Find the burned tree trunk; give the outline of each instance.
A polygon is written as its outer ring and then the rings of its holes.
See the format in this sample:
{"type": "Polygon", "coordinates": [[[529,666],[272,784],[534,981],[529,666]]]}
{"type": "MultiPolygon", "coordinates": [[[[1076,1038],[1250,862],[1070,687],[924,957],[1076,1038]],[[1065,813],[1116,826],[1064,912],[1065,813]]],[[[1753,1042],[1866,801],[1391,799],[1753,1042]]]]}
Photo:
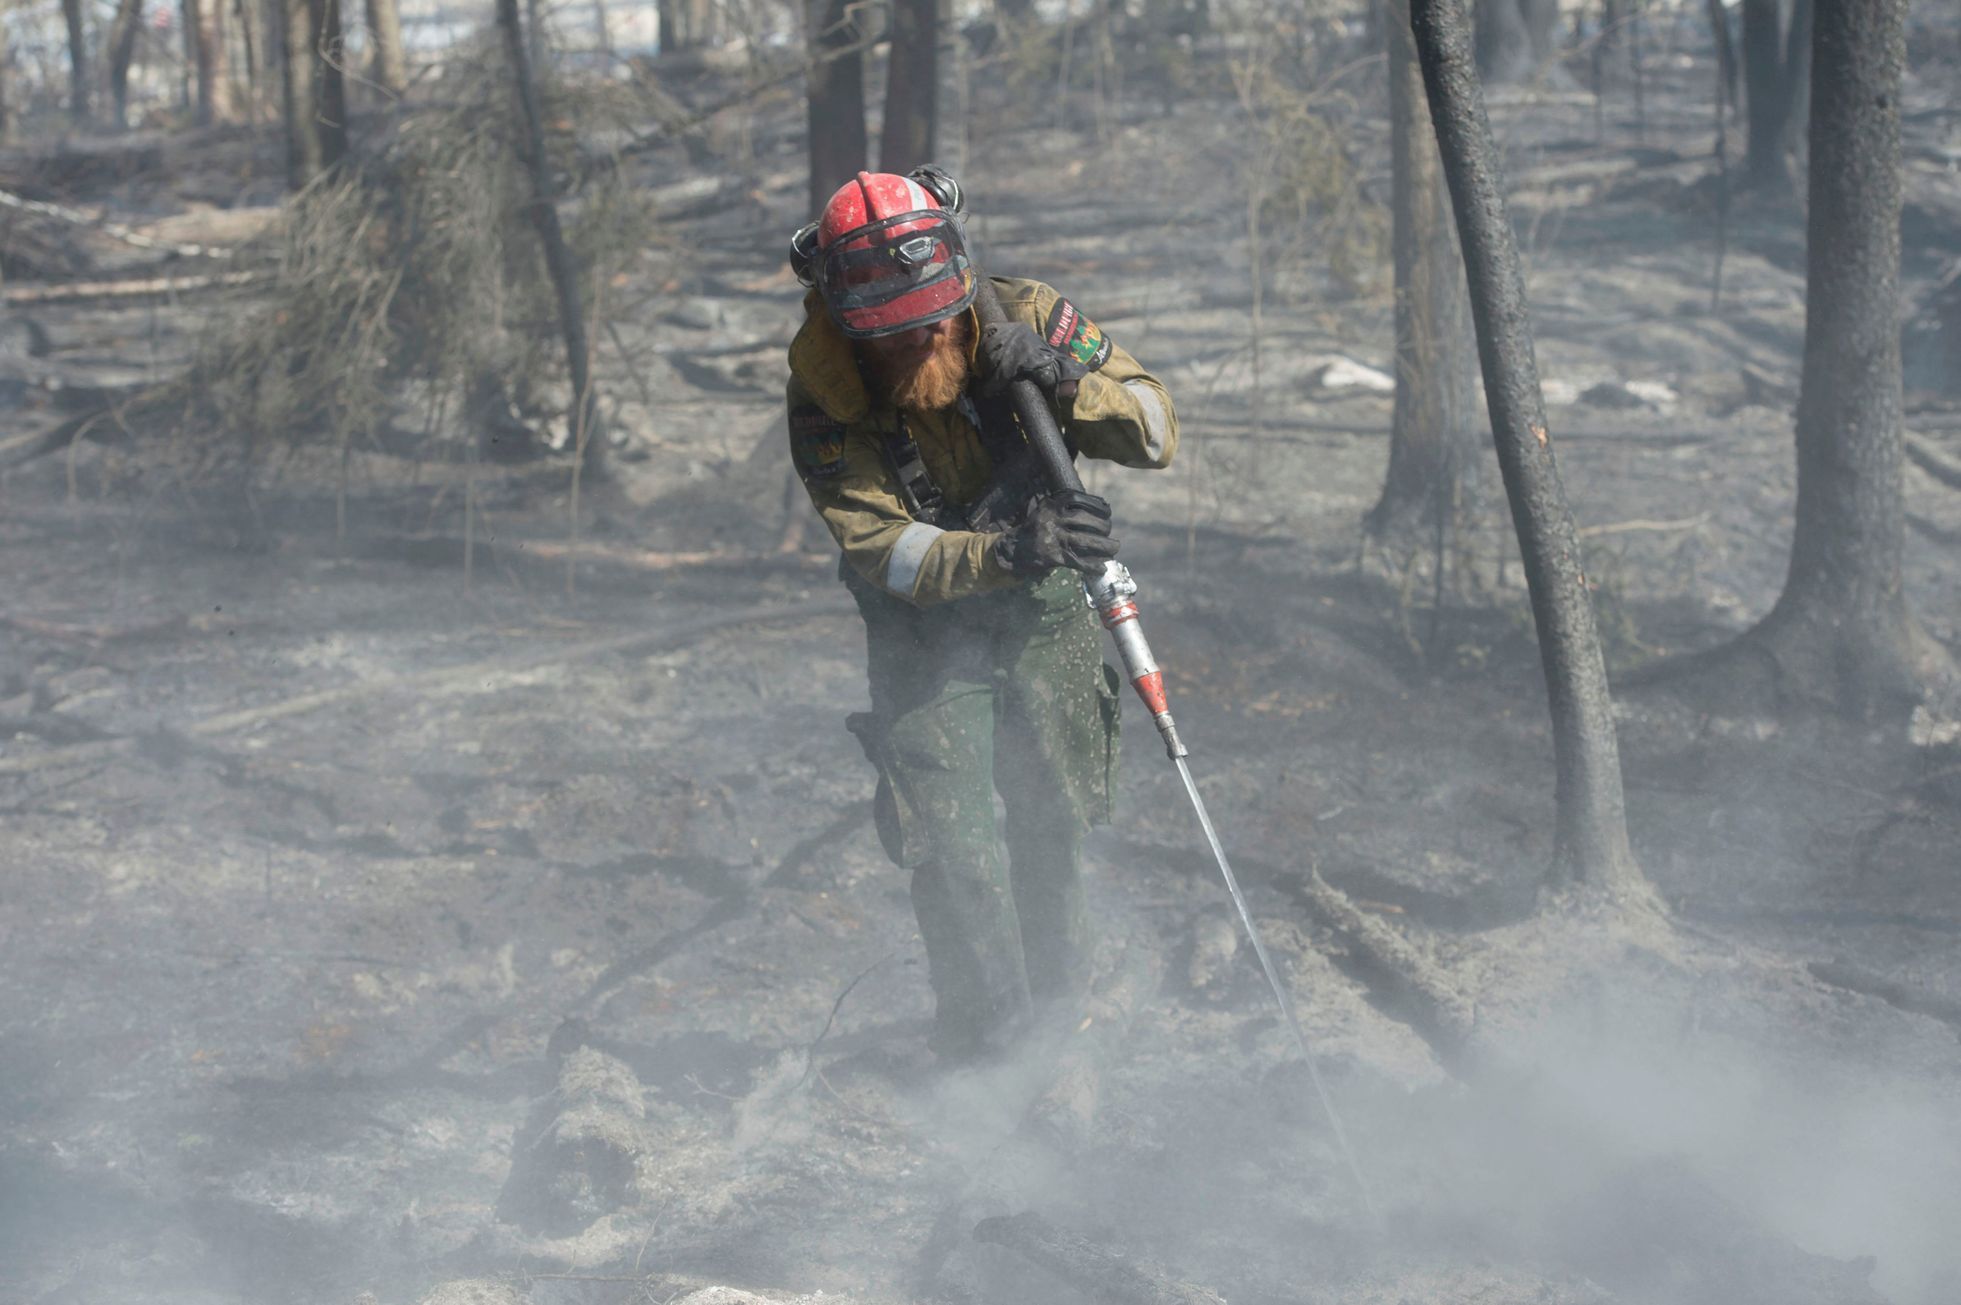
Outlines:
{"type": "Polygon", "coordinates": [[[1742,0],[1743,28],[1743,70],[1747,99],[1748,139],[1746,157],[1746,180],[1753,186],[1785,188],[1794,184],[1793,160],[1806,116],[1811,48],[1812,0],[1742,0]]]}
{"type": "Polygon", "coordinates": [[[555,292],[573,394],[573,407],[570,417],[576,468],[598,474],[605,472],[601,454],[604,444],[598,421],[598,397],[591,373],[592,358],[576,263],[563,235],[556,204],[557,195],[546,152],[542,112],[529,58],[529,47],[516,0],[497,0],[496,13],[511,64],[521,118],[519,150],[531,182],[530,216],[540,240],[547,270],[555,292]]]}
{"type": "Polygon", "coordinates": [[[856,9],[846,0],[808,0],[808,53],[809,59],[807,120],[809,161],[810,211],[814,217],[836,188],[866,167],[868,156],[860,35],[854,19],[856,9]]]}
{"type": "Polygon", "coordinates": [[[316,66],[318,118],[325,145],[324,155],[327,166],[337,165],[346,154],[348,146],[344,66],[345,52],[341,0],[311,0],[310,13],[314,34],[313,56],[316,66]]]}
{"type": "Polygon", "coordinates": [[[66,27],[70,60],[70,114],[78,122],[85,122],[89,115],[88,61],[82,0],[62,0],[62,9],[66,27]]]}
{"type": "Polygon", "coordinates": [[[310,37],[311,23],[307,0],[275,0],[267,12],[277,17],[281,74],[282,109],[287,145],[287,172],[289,189],[300,190],[325,168],[324,143],[319,132],[315,102],[315,76],[310,37]]]}
{"type": "Polygon", "coordinates": [[[370,77],[382,88],[392,94],[399,95],[405,90],[408,82],[407,65],[398,4],[398,0],[366,0],[366,13],[368,29],[373,46],[370,77]]]}
{"type": "Polygon", "coordinates": [[[716,38],[715,12],[709,0],[657,0],[657,15],[660,49],[663,54],[688,51],[712,44],[716,38]]]}
{"type": "Polygon", "coordinates": [[[1736,52],[1727,11],[1723,0],[1707,0],[1706,7],[1716,53],[1720,91],[1720,103],[1733,111],[1737,102],[1737,89],[1739,82],[1736,52]]]}
{"type": "Polygon", "coordinates": [[[1522,81],[1531,77],[1550,60],[1553,52],[1553,35],[1558,17],[1557,0],[1475,0],[1475,32],[1477,69],[1485,81],[1496,84],[1522,81]]]}
{"type": "Polygon", "coordinates": [[[1814,34],[1805,349],[1796,427],[1798,485],[1795,529],[1786,586],[1771,614],[1743,639],[1774,666],[1780,698],[1827,706],[1855,719],[1901,711],[1919,698],[1922,686],[1918,665],[1921,637],[1901,591],[1904,530],[1902,401],[1898,319],[1902,173],[1900,99],[1905,53],[1903,0],[1876,0],[1859,6],[1821,5],[1814,34]]]}
{"type": "Polygon", "coordinates": [[[1629,847],[1611,697],[1577,538],[1548,435],[1519,260],[1503,194],[1497,154],[1474,65],[1470,26],[1462,0],[1411,0],[1412,27],[1461,238],[1492,430],[1527,578],[1550,702],[1555,753],[1557,810],[1552,876],[1560,883],[1582,883],[1618,898],[1646,897],[1650,892],[1629,847]]]}
{"type": "Polygon", "coordinates": [[[284,115],[286,124],[289,186],[300,189],[344,158],[347,146],[343,84],[337,63],[341,38],[338,0],[277,0],[271,11],[279,17],[284,115]],[[322,57],[326,50],[334,51],[335,61],[322,57]]]}
{"type": "Polygon", "coordinates": [[[1463,269],[1447,205],[1436,144],[1410,28],[1407,0],[1388,0],[1384,14],[1390,91],[1396,384],[1388,467],[1381,496],[1364,521],[1372,539],[1413,541],[1427,525],[1441,537],[1449,528],[1475,465],[1476,440],[1471,420],[1471,336],[1463,269]]]}
{"type": "Polygon", "coordinates": [[[884,119],[880,145],[880,166],[883,171],[901,175],[936,158],[937,129],[939,29],[939,0],[896,0],[892,12],[884,119]]]}
{"type": "Polygon", "coordinates": [[[240,113],[244,119],[255,123],[261,120],[263,103],[263,81],[265,62],[262,44],[263,12],[255,0],[231,0],[239,34],[238,49],[244,63],[242,82],[243,102],[240,113]]]}
{"type": "Polygon", "coordinates": [[[143,0],[119,0],[110,30],[108,42],[108,87],[111,98],[114,126],[119,129],[127,126],[127,80],[142,19],[143,0]]]}
{"type": "Polygon", "coordinates": [[[195,83],[195,120],[201,127],[227,120],[231,114],[229,76],[224,19],[224,0],[182,0],[182,13],[195,83]]]}

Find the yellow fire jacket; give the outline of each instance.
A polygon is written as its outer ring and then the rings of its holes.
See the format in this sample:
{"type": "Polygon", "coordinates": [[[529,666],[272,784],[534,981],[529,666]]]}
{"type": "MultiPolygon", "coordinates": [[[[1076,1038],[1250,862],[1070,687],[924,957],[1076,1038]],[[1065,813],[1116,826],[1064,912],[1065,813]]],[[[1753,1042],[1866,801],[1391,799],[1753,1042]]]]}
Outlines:
{"type": "MultiPolygon", "coordinates": [[[[813,292],[805,299],[806,320],[789,349],[792,375],[787,388],[791,453],[801,480],[848,562],[862,577],[919,606],[1018,584],[991,556],[999,533],[945,529],[913,518],[901,497],[899,478],[885,451],[900,415],[864,383],[852,347],[813,292]]],[[[1051,287],[1032,280],[993,278],[1006,318],[1022,322],[1090,368],[1073,399],[1056,405],[1056,415],[1070,442],[1083,454],[1138,468],[1163,468],[1171,462],[1177,443],[1176,410],[1162,385],[1051,287]]],[[[906,424],[927,473],[950,505],[968,505],[985,493],[995,471],[967,404],[940,411],[906,413],[906,424]]]]}

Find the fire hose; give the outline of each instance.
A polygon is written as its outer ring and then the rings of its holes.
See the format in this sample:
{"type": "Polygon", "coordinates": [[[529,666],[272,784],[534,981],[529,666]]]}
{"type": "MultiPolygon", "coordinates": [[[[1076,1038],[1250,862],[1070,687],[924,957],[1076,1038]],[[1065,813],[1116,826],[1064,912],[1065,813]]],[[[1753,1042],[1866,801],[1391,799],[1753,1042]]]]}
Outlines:
{"type": "MultiPolygon", "coordinates": [[[[1371,1220],[1378,1218],[1370,1192],[1319,1071],[1315,1057],[1286,988],[1266,948],[1188,765],[1189,751],[1179,736],[1169,705],[1163,675],[1144,634],[1137,602],[1138,587],[1127,567],[1111,559],[1100,573],[1083,577],[1088,600],[1115,643],[1124,674],[1151,715],[1171,761],[1175,764],[1269,987],[1305,1065],[1323,1113],[1371,1220]]],[[[1084,487],[1047,401],[1034,381],[1021,379],[1009,385],[1008,397],[1021,428],[1052,491],[1082,491],[1084,487]]],[[[1005,320],[996,292],[984,272],[977,267],[971,270],[978,284],[973,306],[982,329],[1005,320]]]]}

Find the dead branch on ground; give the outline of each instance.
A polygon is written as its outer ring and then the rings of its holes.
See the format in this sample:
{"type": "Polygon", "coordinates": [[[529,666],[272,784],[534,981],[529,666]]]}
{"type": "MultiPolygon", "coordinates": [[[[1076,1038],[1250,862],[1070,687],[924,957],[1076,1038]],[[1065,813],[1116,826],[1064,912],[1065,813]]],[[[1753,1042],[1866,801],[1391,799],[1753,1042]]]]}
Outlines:
{"type": "Polygon", "coordinates": [[[1118,1255],[1077,1234],[1058,1227],[1033,1212],[983,1219],[972,1230],[977,1241],[1007,1247],[1103,1305],[1225,1305],[1224,1298],[1210,1291],[1174,1279],[1167,1274],[1118,1255]]]}

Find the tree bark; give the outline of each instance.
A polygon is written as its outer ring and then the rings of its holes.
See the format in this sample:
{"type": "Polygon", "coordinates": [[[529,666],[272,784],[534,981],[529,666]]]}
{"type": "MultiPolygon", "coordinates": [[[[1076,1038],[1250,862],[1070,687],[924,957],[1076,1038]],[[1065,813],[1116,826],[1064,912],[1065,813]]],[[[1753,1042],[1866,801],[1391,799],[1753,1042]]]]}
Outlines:
{"type": "Polygon", "coordinates": [[[390,93],[398,96],[406,89],[408,82],[407,63],[397,0],[366,0],[367,23],[373,47],[370,75],[377,84],[390,93]]]}
{"type": "Polygon", "coordinates": [[[1552,874],[1559,885],[1579,883],[1621,899],[1651,896],[1629,847],[1612,703],[1577,537],[1548,435],[1519,258],[1504,198],[1498,158],[1474,65],[1471,27],[1462,0],[1411,0],[1412,27],[1463,248],[1489,415],[1530,593],[1552,716],[1557,808],[1552,874]]]}
{"type": "Polygon", "coordinates": [[[1743,32],[1743,70],[1747,101],[1748,138],[1746,156],[1746,179],[1752,186],[1788,187],[1795,183],[1792,162],[1805,120],[1808,94],[1812,0],[1742,0],[1743,32]]]}
{"type": "Polygon", "coordinates": [[[884,118],[880,147],[880,169],[900,176],[936,158],[939,73],[939,0],[895,0],[892,12],[884,118]]]}
{"type": "Polygon", "coordinates": [[[855,48],[862,39],[847,0],[808,0],[808,50],[812,65],[808,77],[809,209],[814,217],[837,188],[867,166],[868,153],[861,52],[855,48]]]}
{"type": "Polygon", "coordinates": [[[658,0],[659,41],[661,53],[685,52],[711,43],[714,38],[714,13],[710,0],[658,0]]]}
{"type": "Polygon", "coordinates": [[[1476,436],[1471,419],[1472,342],[1463,268],[1447,206],[1438,153],[1409,22],[1408,0],[1386,0],[1382,14],[1388,57],[1391,139],[1396,385],[1388,467],[1381,496],[1364,521],[1371,538],[1412,542],[1427,527],[1439,532],[1447,530],[1475,470],[1476,436]]]}
{"type": "Polygon", "coordinates": [[[1827,706],[1854,720],[1884,717],[1906,711],[1923,693],[1918,663],[1921,636],[1905,602],[1901,579],[1904,540],[1902,387],[1898,320],[1902,173],[1900,99],[1905,55],[1904,0],[1868,0],[1858,5],[1820,5],[1813,35],[1805,350],[1796,426],[1797,492],[1795,529],[1786,586],[1771,614],[1742,641],[1769,655],[1784,700],[1827,706]]]}
{"type": "Polygon", "coordinates": [[[345,48],[341,0],[311,0],[310,13],[314,34],[313,57],[316,63],[317,104],[326,165],[331,168],[340,162],[347,152],[347,111],[344,70],[345,48]]]}
{"type": "Polygon", "coordinates": [[[273,0],[266,11],[275,21],[281,76],[282,112],[286,133],[288,186],[295,191],[302,188],[324,169],[324,147],[318,131],[314,104],[315,94],[308,0],[273,0]]]}
{"type": "Polygon", "coordinates": [[[1717,58],[1721,103],[1733,111],[1736,106],[1739,77],[1736,52],[1727,10],[1722,0],[1706,0],[1706,7],[1717,58]]]}
{"type": "Polygon", "coordinates": [[[195,120],[200,127],[227,120],[231,117],[229,75],[224,18],[224,0],[183,0],[181,8],[195,81],[195,120]]]}
{"type": "Polygon", "coordinates": [[[280,22],[283,99],[287,131],[289,186],[300,189],[342,159],[346,152],[344,84],[337,63],[342,49],[338,0],[279,0],[272,8],[280,22]],[[330,50],[334,59],[322,57],[330,50]]]}
{"type": "Polygon", "coordinates": [[[127,80],[137,37],[141,28],[143,0],[120,0],[111,25],[108,43],[108,82],[115,128],[121,129],[127,126],[127,80]]]}
{"type": "Polygon", "coordinates": [[[529,58],[529,45],[518,10],[518,0],[497,0],[496,13],[510,60],[522,123],[518,149],[531,181],[530,217],[539,237],[546,266],[556,296],[573,394],[572,428],[575,457],[581,470],[604,474],[603,451],[605,444],[599,425],[598,395],[591,373],[591,352],[576,263],[564,239],[556,204],[557,195],[546,152],[542,112],[529,58]]]}
{"type": "Polygon", "coordinates": [[[1533,76],[1548,61],[1553,51],[1553,32],[1558,16],[1556,0],[1475,0],[1476,59],[1478,71],[1487,83],[1499,84],[1521,81],[1533,76]]]}
{"type": "Polygon", "coordinates": [[[76,122],[86,122],[89,116],[88,58],[82,0],[62,0],[62,10],[66,26],[70,59],[71,84],[70,89],[70,114],[76,122]]]}

